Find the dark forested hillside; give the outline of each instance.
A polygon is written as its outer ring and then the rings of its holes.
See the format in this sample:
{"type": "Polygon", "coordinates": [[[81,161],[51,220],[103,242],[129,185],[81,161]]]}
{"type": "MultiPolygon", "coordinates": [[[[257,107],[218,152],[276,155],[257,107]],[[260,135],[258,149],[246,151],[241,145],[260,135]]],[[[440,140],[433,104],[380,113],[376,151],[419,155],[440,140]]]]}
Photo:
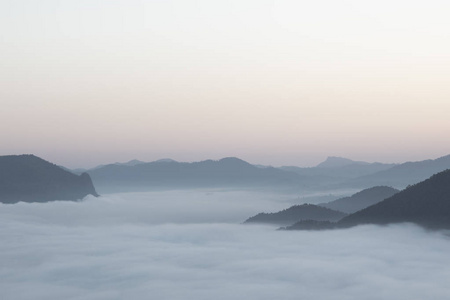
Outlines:
{"type": "Polygon", "coordinates": [[[304,204],[302,205],[296,205],[284,210],[274,213],[260,213],[246,220],[244,223],[264,223],[280,225],[290,225],[301,220],[333,221],[337,221],[347,215],[344,213],[315,205],[309,204],[304,204]]]}
{"type": "Polygon", "coordinates": [[[383,224],[405,222],[411,222],[432,228],[450,228],[450,170],[445,171],[437,174],[424,181],[409,187],[402,191],[383,201],[346,217],[336,224],[340,227],[348,227],[363,224],[383,224]]]}
{"type": "Polygon", "coordinates": [[[92,183],[90,176],[85,173],[78,176],[40,158],[33,155],[12,155],[10,156],[0,156],[0,202],[7,203],[13,203],[21,201],[28,202],[44,202],[54,200],[75,200],[80,199],[89,194],[98,196],[92,183]]]}
{"type": "Polygon", "coordinates": [[[399,192],[399,190],[390,187],[384,186],[379,186],[366,189],[361,191],[349,197],[342,198],[326,203],[322,203],[318,205],[347,213],[352,213],[370,206],[390,197],[395,194],[399,192]]]}
{"type": "Polygon", "coordinates": [[[291,226],[281,228],[288,230],[315,230],[328,229],[347,228],[364,224],[375,224],[382,225],[394,223],[414,223],[430,229],[450,229],[450,170],[446,170],[432,176],[428,179],[417,184],[411,186],[378,203],[356,212],[345,217],[335,223],[315,221],[316,222],[304,221],[298,222],[291,226]]]}

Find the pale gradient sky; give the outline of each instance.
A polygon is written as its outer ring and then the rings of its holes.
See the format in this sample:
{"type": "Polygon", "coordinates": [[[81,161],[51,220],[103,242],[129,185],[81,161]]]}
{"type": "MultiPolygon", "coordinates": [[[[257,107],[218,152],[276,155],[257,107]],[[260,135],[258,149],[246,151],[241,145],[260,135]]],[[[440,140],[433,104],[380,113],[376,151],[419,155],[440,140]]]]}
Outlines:
{"type": "Polygon", "coordinates": [[[236,156],[253,163],[277,165],[315,165],[330,155],[368,161],[397,162],[435,158],[450,153],[450,1],[341,1],[337,0],[295,1],[241,0],[237,1],[143,0],[110,1],[2,0],[0,4],[0,155],[30,153],[69,167],[88,167],[103,163],[139,159],[149,161],[167,157],[183,161],[191,161],[236,156]]]}

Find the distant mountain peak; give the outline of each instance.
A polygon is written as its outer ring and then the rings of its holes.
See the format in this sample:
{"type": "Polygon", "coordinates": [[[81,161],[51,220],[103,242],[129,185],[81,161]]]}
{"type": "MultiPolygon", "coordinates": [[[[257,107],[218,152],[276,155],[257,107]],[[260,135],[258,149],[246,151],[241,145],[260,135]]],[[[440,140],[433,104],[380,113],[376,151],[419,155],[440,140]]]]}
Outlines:
{"type": "Polygon", "coordinates": [[[243,160],[236,157],[227,157],[220,159],[219,162],[224,163],[232,163],[245,164],[249,164],[249,163],[243,160]]]}
{"type": "Polygon", "coordinates": [[[122,163],[115,163],[119,165],[134,166],[136,165],[145,163],[145,162],[135,159],[129,161],[128,162],[122,163]]]}
{"type": "Polygon", "coordinates": [[[173,163],[178,162],[174,160],[169,158],[162,158],[164,159],[160,159],[153,162],[160,163],[173,163]]]}
{"type": "Polygon", "coordinates": [[[321,168],[336,168],[354,164],[364,164],[366,165],[370,163],[359,161],[354,161],[350,159],[341,157],[333,156],[329,156],[325,161],[317,165],[316,167],[321,168]]]}

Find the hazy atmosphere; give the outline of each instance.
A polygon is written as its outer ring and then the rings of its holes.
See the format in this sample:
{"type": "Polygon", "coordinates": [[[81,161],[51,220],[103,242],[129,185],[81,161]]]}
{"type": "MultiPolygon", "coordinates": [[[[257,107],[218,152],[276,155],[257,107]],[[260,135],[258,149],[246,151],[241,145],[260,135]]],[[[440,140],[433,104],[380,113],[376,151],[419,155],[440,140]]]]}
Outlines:
{"type": "Polygon", "coordinates": [[[450,1],[285,0],[0,0],[0,300],[167,300],[288,300],[394,300],[450,300],[450,16],[450,1]]]}
{"type": "Polygon", "coordinates": [[[32,153],[67,167],[92,167],[99,164],[134,159],[149,161],[167,157],[183,161],[194,161],[236,156],[256,164],[312,166],[331,154],[366,161],[398,162],[435,158],[449,153],[450,103],[450,25],[448,1],[264,1],[134,1],[19,1],[0,1],[0,83],[1,154],[32,153]]]}

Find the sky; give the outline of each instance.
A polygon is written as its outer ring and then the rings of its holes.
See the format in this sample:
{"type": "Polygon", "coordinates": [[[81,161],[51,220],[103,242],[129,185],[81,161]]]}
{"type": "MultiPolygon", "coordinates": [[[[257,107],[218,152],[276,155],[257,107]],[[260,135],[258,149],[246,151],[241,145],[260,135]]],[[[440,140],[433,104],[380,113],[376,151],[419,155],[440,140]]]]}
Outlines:
{"type": "Polygon", "coordinates": [[[237,223],[261,210],[273,211],[282,204],[264,195],[235,193],[213,194],[173,191],[169,193],[134,193],[110,195],[97,198],[89,196],[80,202],[62,201],[35,203],[0,204],[0,287],[3,298],[20,300],[61,299],[105,300],[134,299],[183,299],[318,299],[367,300],[390,299],[406,300],[417,299],[448,299],[450,292],[448,281],[450,275],[449,236],[441,232],[429,232],[410,224],[383,226],[366,225],[344,230],[280,232],[269,226],[243,225],[237,223]],[[179,208],[173,213],[173,203],[179,208]]]}
{"type": "Polygon", "coordinates": [[[448,1],[391,1],[331,0],[305,1],[231,0],[227,1],[135,0],[86,1],[16,0],[0,2],[0,155],[31,153],[55,163],[70,167],[92,167],[100,164],[137,159],[148,161],[169,157],[182,162],[236,156],[255,164],[313,166],[330,156],[341,156],[357,160],[387,162],[398,162],[436,158],[450,153],[450,22],[448,1]]]}

